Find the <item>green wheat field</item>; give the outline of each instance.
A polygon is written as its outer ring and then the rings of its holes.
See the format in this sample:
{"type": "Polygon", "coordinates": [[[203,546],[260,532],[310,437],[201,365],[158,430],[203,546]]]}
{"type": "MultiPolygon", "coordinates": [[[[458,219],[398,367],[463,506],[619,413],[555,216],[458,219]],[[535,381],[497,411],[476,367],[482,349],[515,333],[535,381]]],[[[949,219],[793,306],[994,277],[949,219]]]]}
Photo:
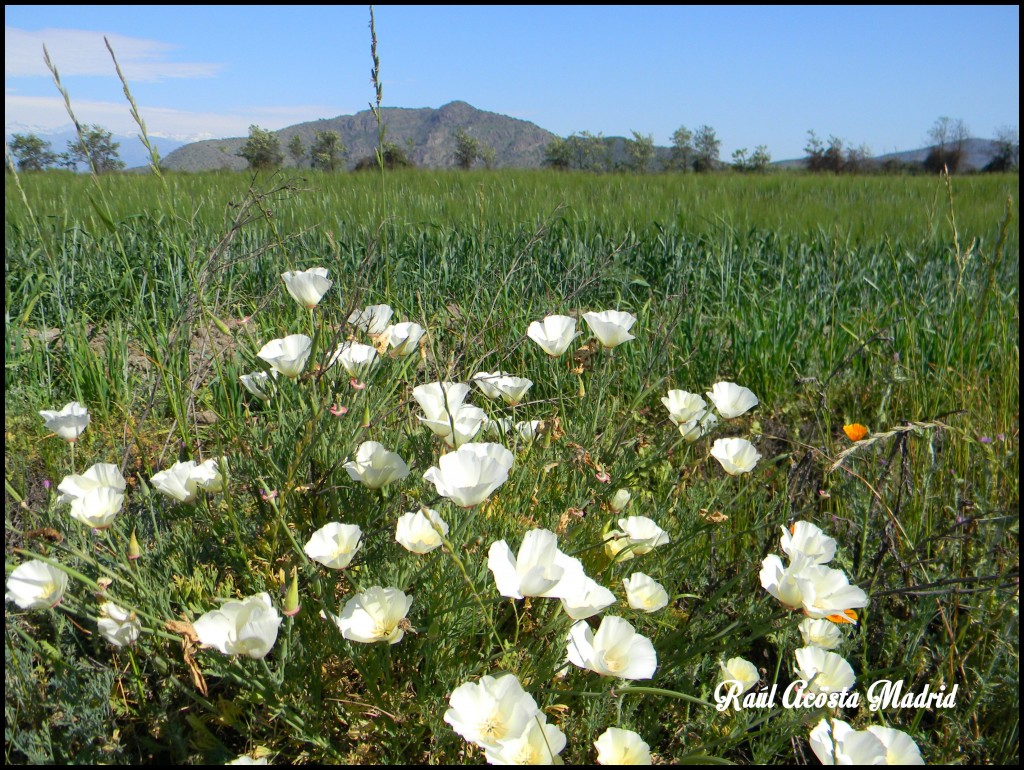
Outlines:
{"type": "Polygon", "coordinates": [[[307,763],[482,764],[489,761],[608,762],[595,743],[611,727],[636,732],[656,763],[818,763],[811,732],[820,724],[894,728],[910,736],[926,763],[1014,763],[1019,756],[1019,176],[881,177],[584,174],[513,170],[408,172],[154,175],[6,174],[5,185],[5,758],[8,763],[307,763]],[[789,707],[781,695],[807,672],[802,612],[765,589],[764,567],[801,521],[836,541],[829,565],[867,595],[852,624],[824,620],[839,637],[825,676],[850,669],[860,703],[789,707]],[[430,429],[413,389],[435,382],[467,383],[471,442],[505,446],[508,478],[467,508],[423,475],[457,452],[430,429]],[[554,534],[560,556],[615,597],[583,622],[569,616],[559,590],[504,592],[493,564],[503,540],[520,565],[535,557],[554,582],[554,567],[519,547],[537,529],[554,534]],[[687,438],[663,400],[675,389],[703,398],[722,381],[748,388],[758,404],[687,438]],[[349,318],[380,303],[426,332],[403,356],[349,318]],[[105,520],[88,519],[89,494],[63,494],[98,464],[111,464],[125,483],[105,520]],[[398,590],[412,602],[361,634],[336,621],[376,587],[398,590]],[[306,335],[309,355],[295,375],[266,373],[259,397],[239,377],[273,369],[258,352],[289,335],[306,335]],[[485,685],[511,673],[525,718],[496,714],[490,743],[464,726],[489,708],[485,685]],[[373,489],[348,470],[369,440],[398,455],[409,472],[373,489]],[[763,702],[717,709],[716,692],[733,657],[752,664],[763,702]],[[437,548],[416,554],[395,540],[399,518],[423,508],[433,509],[448,529],[427,529],[437,548]],[[310,557],[313,535],[332,522],[360,527],[339,568],[310,557]],[[580,333],[560,355],[549,355],[526,334],[531,323],[552,315],[571,317],[580,333]],[[174,498],[160,473],[180,462],[213,462],[217,482],[174,498]],[[325,267],[331,285],[311,310],[290,297],[282,273],[325,267]],[[635,315],[631,340],[606,348],[583,316],[609,309],[635,315]],[[227,609],[261,593],[259,619],[212,645],[206,630],[227,609]],[[632,643],[591,654],[571,642],[614,617],[629,623],[632,643]],[[912,693],[955,693],[944,705],[897,701],[872,711],[867,691],[885,679],[912,693]],[[38,414],[72,402],[87,408],[91,422],[72,443],[38,414]],[[760,457],[746,472],[729,473],[711,451],[727,437],[749,440],[760,457]],[[526,394],[490,400],[472,377],[501,371],[533,382],[526,394]],[[638,572],[662,585],[668,602],[649,612],[623,584],[638,572]],[[379,346],[375,364],[348,371],[333,355],[345,342],[379,346]],[[49,575],[34,606],[13,574],[32,561],[49,575]],[[532,737],[496,742],[517,718],[532,737]],[[626,538],[642,516],[661,535],[626,538]],[[459,687],[477,699],[469,714],[453,695],[459,687]],[[657,665],[637,674],[653,647],[657,665]]]}

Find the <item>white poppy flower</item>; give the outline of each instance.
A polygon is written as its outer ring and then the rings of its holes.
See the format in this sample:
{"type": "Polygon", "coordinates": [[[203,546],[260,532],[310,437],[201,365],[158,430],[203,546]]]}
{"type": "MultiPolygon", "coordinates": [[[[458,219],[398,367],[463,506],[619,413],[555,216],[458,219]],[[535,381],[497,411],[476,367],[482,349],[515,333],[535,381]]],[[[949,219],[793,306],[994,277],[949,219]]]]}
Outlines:
{"type": "Polygon", "coordinates": [[[351,377],[363,379],[379,362],[377,350],[372,346],[355,342],[347,341],[340,344],[327,362],[328,367],[340,362],[347,374],[351,377]]]}
{"type": "Polygon", "coordinates": [[[533,384],[531,380],[524,378],[511,375],[507,375],[499,378],[494,384],[499,396],[506,405],[516,405],[522,402],[525,398],[527,392],[533,384]]]}
{"type": "Polygon", "coordinates": [[[670,419],[676,426],[681,426],[685,423],[699,422],[707,411],[707,403],[699,395],[682,390],[670,390],[666,397],[662,397],[661,401],[669,412],[670,419]]]}
{"type": "Polygon", "coordinates": [[[254,659],[263,659],[275,645],[281,620],[266,591],[240,600],[227,601],[218,609],[208,612],[195,621],[193,627],[201,643],[214,647],[226,655],[245,655],[254,659]]]}
{"type": "Polygon", "coordinates": [[[762,586],[783,604],[794,609],[802,609],[809,618],[833,618],[839,622],[855,622],[856,616],[853,610],[866,607],[869,600],[864,591],[850,584],[844,572],[821,565],[808,564],[802,555],[785,567],[777,555],[769,555],[763,560],[760,578],[762,586]]]}
{"type": "Polygon", "coordinates": [[[211,458],[197,465],[192,474],[199,488],[209,493],[218,493],[223,491],[224,479],[223,473],[227,470],[227,457],[223,456],[219,458],[211,458]]]}
{"type": "Polygon", "coordinates": [[[608,532],[605,537],[605,551],[610,559],[628,560],[635,556],[644,554],[656,547],[670,542],[669,535],[650,518],[641,516],[632,516],[618,520],[619,529],[608,532]]]}
{"type": "Polygon", "coordinates": [[[318,562],[331,569],[344,569],[349,565],[362,544],[362,533],[359,525],[330,522],[315,532],[304,546],[304,551],[310,559],[318,562]]]}
{"type": "Polygon", "coordinates": [[[631,608],[651,613],[661,610],[668,605],[669,597],[667,592],[662,585],[645,574],[638,572],[622,580],[626,591],[628,604],[631,608]]]}
{"type": "Polygon", "coordinates": [[[101,487],[108,487],[123,494],[126,489],[126,482],[117,465],[106,463],[99,463],[93,465],[81,475],[67,475],[56,488],[62,493],[58,499],[58,503],[71,503],[74,499],[83,497],[89,492],[101,487]]]}
{"type": "Polygon", "coordinates": [[[376,304],[354,312],[347,318],[350,324],[372,336],[381,335],[386,329],[393,314],[393,310],[388,304],[376,304]]]}
{"type": "Polygon", "coordinates": [[[414,599],[397,588],[386,588],[374,586],[358,594],[347,601],[340,616],[334,618],[345,639],[365,643],[372,643],[384,641],[395,645],[403,638],[405,631],[403,623],[414,599]]]}
{"type": "Polygon", "coordinates": [[[312,339],[305,334],[294,334],[286,337],[272,340],[262,347],[257,356],[266,362],[274,371],[289,378],[297,378],[302,372],[312,349],[312,339]]]}
{"type": "Polygon", "coordinates": [[[111,487],[99,486],[72,500],[70,513],[73,518],[95,529],[105,529],[109,527],[123,507],[125,495],[111,487]]]}
{"type": "Polygon", "coordinates": [[[607,729],[594,743],[598,752],[597,763],[603,765],[652,765],[650,747],[635,731],[612,727],[607,729]]]}
{"type": "Polygon", "coordinates": [[[455,451],[447,453],[440,458],[436,467],[430,467],[423,478],[433,484],[440,496],[448,498],[461,507],[472,507],[486,500],[494,490],[506,481],[515,459],[510,451],[499,444],[489,443],[466,443],[455,451]]]}
{"type": "Polygon", "coordinates": [[[371,489],[379,489],[394,481],[407,477],[409,473],[409,467],[397,453],[389,451],[381,444],[375,441],[366,441],[361,444],[357,451],[355,460],[350,460],[342,466],[353,480],[359,481],[371,489]]]}
{"type": "Polygon", "coordinates": [[[762,457],[751,442],[742,438],[725,438],[715,440],[711,450],[711,456],[718,460],[725,471],[731,475],[736,475],[750,472],[762,457]]]}
{"type": "Polygon", "coordinates": [[[758,399],[749,389],[731,382],[720,382],[715,384],[707,394],[723,418],[730,419],[740,416],[758,404],[758,399]]]}
{"type": "Polygon", "coordinates": [[[613,348],[625,342],[636,338],[628,332],[637,319],[633,314],[623,311],[608,310],[600,312],[589,312],[582,316],[602,345],[607,348],[613,348]]]}
{"type": "Polygon", "coordinates": [[[734,657],[725,662],[720,664],[724,681],[730,681],[738,683],[742,689],[739,694],[745,693],[756,685],[760,679],[759,673],[754,665],[745,659],[738,657],[734,657]]]}
{"type": "Polygon", "coordinates": [[[605,616],[595,634],[585,620],[577,621],[570,629],[567,648],[568,660],[575,665],[603,675],[625,679],[652,679],[657,667],[657,655],[650,640],[634,631],[633,626],[621,618],[613,616],[605,616]]]}
{"type": "Polygon", "coordinates": [[[88,425],[91,419],[88,410],[77,402],[69,402],[60,411],[48,410],[42,410],[37,413],[43,418],[47,428],[52,431],[60,438],[70,443],[75,442],[88,425]]]}
{"type": "Polygon", "coordinates": [[[152,477],[150,481],[153,487],[162,493],[182,503],[191,503],[197,498],[199,489],[198,479],[195,475],[196,463],[192,460],[176,462],[171,468],[159,472],[152,477]]]}
{"type": "Polygon", "coordinates": [[[270,373],[263,371],[240,375],[239,379],[244,388],[253,395],[261,400],[266,401],[270,399],[273,392],[273,383],[271,376],[276,379],[279,373],[275,370],[270,373]]]}
{"type": "Polygon", "coordinates": [[[886,749],[886,765],[925,765],[916,742],[905,732],[897,729],[872,725],[865,729],[879,739],[886,749]]]}
{"type": "Polygon", "coordinates": [[[537,711],[527,722],[524,729],[520,735],[499,741],[497,746],[485,748],[485,755],[489,764],[500,765],[542,765],[563,764],[558,755],[566,746],[566,736],[557,726],[547,724],[546,715],[541,711],[537,711]]]}
{"type": "Polygon", "coordinates": [[[836,719],[822,719],[809,735],[809,744],[822,765],[879,765],[886,764],[887,752],[886,748],[879,738],[867,730],[857,732],[846,722],[836,719]]]}
{"type": "Polygon", "coordinates": [[[591,578],[584,575],[583,579],[569,582],[566,588],[565,595],[560,598],[563,609],[572,620],[580,620],[594,616],[615,603],[616,597],[611,591],[591,578]]]}
{"type": "Polygon", "coordinates": [[[405,322],[388,326],[382,335],[386,337],[391,357],[404,357],[414,352],[417,348],[419,342],[426,330],[420,324],[413,322],[405,322]]]}
{"type": "Polygon", "coordinates": [[[506,376],[511,376],[507,373],[499,370],[494,372],[478,372],[471,378],[472,384],[476,385],[485,396],[490,399],[497,399],[501,397],[497,385],[499,379],[506,376]]]}
{"type": "Polygon", "coordinates": [[[435,434],[441,436],[448,446],[456,448],[474,440],[489,421],[485,412],[478,407],[463,403],[455,412],[452,418],[433,422],[423,421],[435,434]]]}
{"type": "Polygon", "coordinates": [[[4,598],[8,601],[14,601],[22,610],[51,608],[59,604],[67,587],[68,579],[66,573],[38,559],[34,559],[18,566],[8,576],[6,584],[7,590],[4,598]]]}
{"type": "Polygon", "coordinates": [[[443,538],[449,533],[449,526],[440,516],[436,510],[424,508],[418,511],[404,513],[398,520],[396,528],[396,541],[409,551],[419,554],[425,554],[443,545],[443,538]]]}
{"type": "Polygon", "coordinates": [[[814,646],[798,648],[795,652],[796,664],[796,672],[800,678],[806,681],[808,691],[814,693],[846,692],[855,684],[855,675],[851,666],[843,657],[835,653],[814,646]]]}
{"type": "Polygon", "coordinates": [[[442,718],[464,739],[484,748],[497,747],[500,741],[516,738],[522,735],[527,725],[539,711],[533,697],[523,690],[521,683],[515,675],[509,673],[494,677],[484,674],[477,683],[466,682],[455,689],[449,697],[450,707],[442,718]]]}
{"type": "Polygon", "coordinates": [[[798,554],[802,554],[807,562],[814,564],[826,564],[834,557],[836,550],[836,540],[826,535],[819,527],[812,523],[804,521],[797,521],[790,528],[782,527],[781,548],[792,559],[796,559],[798,554]]]}
{"type": "Polygon", "coordinates": [[[807,617],[798,626],[805,646],[813,646],[828,650],[836,649],[843,642],[843,637],[838,625],[824,618],[815,619],[807,617]]]}
{"type": "Polygon", "coordinates": [[[520,438],[527,442],[532,442],[538,437],[543,422],[539,420],[532,420],[519,422],[514,425],[514,429],[520,438]]]}
{"type": "Polygon", "coordinates": [[[311,268],[304,271],[289,271],[282,274],[282,278],[289,294],[302,306],[311,310],[316,307],[322,297],[332,285],[332,281],[327,278],[328,272],[327,268],[311,268]]]}
{"type": "Polygon", "coordinates": [[[519,599],[529,596],[561,598],[576,591],[585,578],[584,570],[580,561],[561,552],[557,547],[557,535],[545,529],[533,529],[524,536],[518,555],[514,556],[504,539],[494,542],[489,549],[488,566],[494,577],[499,593],[503,596],[519,599]]]}
{"type": "Polygon", "coordinates": [[[555,357],[563,355],[570,344],[582,332],[576,332],[576,320],[570,317],[561,315],[549,315],[539,322],[535,321],[530,324],[527,331],[527,336],[541,347],[549,356],[555,357]]]}
{"type": "Polygon", "coordinates": [[[100,616],[97,623],[99,634],[115,647],[123,647],[134,643],[141,634],[141,624],[135,613],[126,610],[111,602],[105,602],[100,607],[100,616]]]}
{"type": "Polygon", "coordinates": [[[624,510],[630,504],[631,498],[631,493],[626,489],[618,489],[614,494],[609,501],[609,505],[612,511],[618,513],[624,510]]]}

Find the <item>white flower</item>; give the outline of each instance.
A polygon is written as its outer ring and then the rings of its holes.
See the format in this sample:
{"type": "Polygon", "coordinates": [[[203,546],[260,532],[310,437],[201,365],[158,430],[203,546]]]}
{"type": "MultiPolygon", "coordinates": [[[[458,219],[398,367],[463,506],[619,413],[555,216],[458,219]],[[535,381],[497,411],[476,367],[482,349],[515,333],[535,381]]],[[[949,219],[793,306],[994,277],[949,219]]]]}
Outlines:
{"type": "Polygon", "coordinates": [[[240,375],[239,379],[244,388],[253,395],[263,401],[268,401],[271,397],[273,390],[273,383],[271,379],[271,374],[275,380],[279,373],[275,370],[270,373],[262,371],[248,374],[240,375]]]}
{"type": "Polygon", "coordinates": [[[489,421],[485,412],[481,408],[466,404],[461,404],[451,419],[428,423],[424,421],[436,435],[440,435],[448,446],[455,448],[472,441],[489,421]]]}
{"type": "Polygon", "coordinates": [[[636,632],[631,624],[621,618],[613,616],[605,616],[595,634],[585,620],[577,621],[570,629],[567,648],[568,659],[575,665],[603,675],[626,679],[651,679],[657,667],[657,655],[650,640],[636,632]]]}
{"type": "Polygon", "coordinates": [[[309,558],[322,564],[331,569],[343,569],[349,565],[362,544],[362,533],[359,525],[330,522],[315,532],[306,544],[303,549],[309,558]]]}
{"type": "Polygon", "coordinates": [[[905,732],[897,729],[872,725],[865,729],[879,739],[886,749],[886,765],[925,765],[916,742],[905,732]]]}
{"type": "Polygon", "coordinates": [[[455,451],[444,455],[439,459],[437,467],[430,467],[423,478],[433,484],[440,496],[448,498],[461,507],[472,507],[486,500],[494,490],[506,481],[515,459],[510,451],[499,444],[489,443],[466,443],[455,451]]]}
{"type": "Polygon", "coordinates": [[[366,441],[361,444],[357,451],[355,461],[350,460],[342,466],[353,480],[359,481],[371,489],[379,489],[394,481],[407,477],[409,473],[409,467],[397,453],[389,451],[381,444],[375,441],[366,441]]]}
{"type": "Polygon", "coordinates": [[[834,557],[836,549],[836,540],[824,534],[822,530],[812,523],[804,521],[797,521],[788,529],[782,526],[781,548],[792,559],[798,558],[798,554],[802,555],[807,562],[813,564],[826,564],[834,557]]]}
{"type": "Polygon", "coordinates": [[[88,410],[77,402],[69,402],[60,411],[42,410],[38,412],[44,420],[46,427],[53,432],[60,438],[70,443],[75,442],[88,425],[91,419],[88,410]]]}
{"type": "Polygon", "coordinates": [[[124,493],[126,488],[126,482],[117,465],[106,463],[99,463],[93,465],[81,475],[67,475],[58,486],[58,491],[62,493],[58,499],[58,503],[72,503],[74,499],[84,497],[88,492],[103,487],[108,487],[117,492],[124,493]]]}
{"type": "Polygon", "coordinates": [[[369,372],[379,362],[377,350],[372,346],[355,342],[347,341],[340,345],[328,361],[327,366],[329,367],[339,362],[350,377],[365,378],[369,372]]]}
{"type": "Polygon", "coordinates": [[[449,526],[434,509],[424,508],[418,511],[404,513],[398,520],[396,528],[396,541],[412,553],[425,554],[441,546],[449,530],[449,526]]]}
{"type": "Polygon", "coordinates": [[[134,643],[141,633],[141,624],[134,612],[126,610],[111,602],[105,602],[100,607],[100,616],[97,623],[99,632],[108,642],[116,647],[123,647],[134,643]]]}
{"type": "Polygon", "coordinates": [[[518,555],[514,556],[504,539],[494,542],[489,549],[488,566],[494,577],[499,593],[503,596],[519,599],[529,596],[560,598],[567,596],[578,590],[578,586],[586,578],[580,561],[561,552],[557,547],[557,535],[545,529],[533,529],[524,536],[518,555]]]}
{"type": "Polygon", "coordinates": [[[196,464],[193,460],[176,462],[171,468],[159,472],[150,479],[152,486],[162,493],[182,503],[191,503],[197,498],[199,489],[198,480],[195,474],[196,464]]]}
{"type": "Polygon", "coordinates": [[[420,324],[412,322],[406,322],[388,326],[382,336],[386,337],[391,357],[401,357],[409,355],[416,350],[420,340],[425,333],[425,329],[420,324]]]}
{"type": "Polygon", "coordinates": [[[597,763],[603,765],[652,765],[650,746],[634,731],[611,727],[607,729],[597,740],[594,744],[598,752],[597,763]]]}
{"type": "Polygon", "coordinates": [[[311,310],[316,307],[322,297],[331,286],[333,282],[327,278],[328,268],[311,268],[304,271],[289,271],[282,274],[282,278],[289,294],[302,306],[311,310]]]}
{"type": "Polygon", "coordinates": [[[707,394],[723,418],[728,419],[737,417],[748,411],[759,403],[757,397],[748,388],[737,385],[731,382],[720,382],[715,384],[707,394]]]}
{"type": "Polygon", "coordinates": [[[629,331],[637,319],[631,313],[613,310],[607,310],[600,312],[587,312],[583,317],[595,335],[604,347],[611,348],[635,338],[629,331]]]}
{"type": "Polygon", "coordinates": [[[538,436],[543,422],[539,420],[532,420],[519,422],[514,425],[514,429],[521,439],[527,442],[533,442],[538,436]]]}
{"type": "Polygon", "coordinates": [[[836,719],[830,720],[822,719],[809,735],[809,743],[817,758],[825,765],[877,765],[886,764],[887,751],[885,746],[878,737],[868,731],[856,731],[846,722],[836,719]]]}
{"type": "Polygon", "coordinates": [[[403,623],[414,599],[396,588],[386,588],[374,586],[350,598],[346,603],[340,616],[334,618],[345,639],[365,643],[374,643],[380,641],[396,644],[403,638],[405,632],[403,623]]]}
{"type": "Polygon", "coordinates": [[[815,619],[807,617],[798,626],[805,646],[813,646],[828,650],[836,649],[843,642],[843,637],[838,625],[824,618],[815,619]]]}
{"type": "Polygon", "coordinates": [[[631,493],[626,489],[618,489],[614,494],[609,501],[609,505],[612,511],[618,513],[624,510],[629,504],[631,500],[631,493]]]}
{"type": "Polygon", "coordinates": [[[462,444],[473,437],[483,426],[487,418],[482,409],[462,404],[470,390],[470,386],[464,383],[442,382],[434,382],[414,388],[413,396],[424,412],[424,416],[419,418],[434,434],[448,440],[449,445],[462,444]]]}
{"type": "Polygon", "coordinates": [[[6,584],[7,590],[4,598],[8,601],[14,601],[22,610],[54,608],[61,600],[68,583],[67,575],[62,571],[38,559],[34,559],[20,565],[9,574],[6,584]]]}
{"type": "Polygon", "coordinates": [[[218,493],[223,491],[224,478],[223,473],[227,468],[227,457],[223,456],[219,458],[211,458],[197,465],[192,473],[193,478],[200,489],[212,493],[218,493]]]}
{"type": "Polygon", "coordinates": [[[494,372],[479,372],[472,376],[472,384],[475,384],[486,397],[490,399],[495,399],[500,398],[500,394],[497,385],[499,379],[506,376],[511,376],[507,373],[499,370],[494,372]]]}
{"type": "Polygon", "coordinates": [[[669,412],[670,420],[679,427],[686,423],[699,421],[705,414],[707,410],[707,404],[699,395],[682,390],[671,390],[661,400],[669,412]]]}
{"type": "Polygon", "coordinates": [[[711,450],[711,456],[718,460],[725,471],[731,475],[743,474],[752,471],[761,456],[750,441],[740,438],[716,439],[711,450]]]}
{"type": "Polygon", "coordinates": [[[192,625],[201,643],[214,647],[226,655],[245,655],[254,659],[263,659],[275,645],[281,620],[266,591],[240,600],[227,601],[218,609],[206,613],[192,625]]]}
{"type": "Polygon", "coordinates": [[[550,356],[554,357],[561,356],[572,342],[582,332],[576,332],[576,320],[570,317],[561,315],[553,315],[545,317],[541,322],[534,321],[530,324],[527,331],[527,336],[536,343],[550,356]]]}
{"type": "Polygon", "coordinates": [[[668,593],[662,585],[645,574],[637,572],[622,580],[627,594],[627,600],[630,607],[648,613],[652,613],[660,610],[667,606],[669,599],[668,593]]]}
{"type": "Polygon", "coordinates": [[[562,760],[557,756],[566,746],[566,736],[557,726],[547,724],[546,715],[538,710],[528,722],[520,735],[499,741],[497,747],[486,747],[485,752],[488,763],[498,765],[543,765],[562,764],[562,760]]]}
{"type": "Polygon", "coordinates": [[[503,438],[513,430],[513,423],[511,417],[505,417],[494,420],[488,419],[483,430],[486,435],[499,439],[503,438]]]}
{"type": "Polygon", "coordinates": [[[627,518],[622,518],[618,520],[619,529],[608,532],[605,537],[605,551],[610,559],[628,560],[635,556],[645,554],[655,547],[670,543],[669,535],[650,518],[641,516],[632,516],[627,518]]]}
{"type": "Polygon", "coordinates": [[[594,616],[615,603],[616,599],[612,592],[592,579],[584,575],[583,580],[571,581],[567,586],[566,595],[560,599],[564,611],[574,620],[580,620],[594,616]]]}
{"type": "Polygon", "coordinates": [[[530,379],[510,375],[505,375],[500,377],[493,383],[498,395],[506,405],[516,405],[524,400],[527,392],[533,383],[530,379]]]}
{"type": "Polygon", "coordinates": [[[802,609],[809,618],[830,618],[840,622],[856,622],[856,614],[853,610],[868,606],[868,596],[858,587],[850,585],[847,576],[842,571],[807,563],[804,557],[799,557],[784,568],[781,559],[773,554],[763,559],[760,579],[763,587],[785,605],[794,609],[802,609]]]}
{"type": "Polygon", "coordinates": [[[71,517],[95,529],[105,529],[111,525],[118,514],[123,509],[125,495],[111,487],[101,486],[86,492],[83,496],[73,498],[71,502],[71,517]]]}
{"type": "Polygon", "coordinates": [[[795,654],[797,664],[796,671],[799,677],[807,682],[807,690],[814,693],[843,692],[849,690],[855,682],[855,676],[852,668],[848,662],[838,654],[812,646],[796,649],[795,654]]]}
{"type": "Polygon", "coordinates": [[[274,371],[289,378],[297,378],[302,372],[311,351],[312,339],[304,334],[294,334],[283,338],[271,340],[262,347],[257,356],[266,362],[274,371]]]}
{"type": "Polygon", "coordinates": [[[496,748],[500,741],[516,738],[522,735],[527,725],[540,710],[531,695],[525,692],[516,676],[512,674],[503,674],[497,677],[483,675],[477,683],[466,682],[455,689],[449,697],[450,707],[442,718],[464,739],[484,748],[496,748]]]}
{"type": "Polygon", "coordinates": [[[725,662],[720,664],[724,681],[730,681],[738,683],[742,689],[739,694],[745,693],[756,685],[760,678],[758,671],[752,663],[740,657],[734,657],[725,662]]]}
{"type": "Polygon", "coordinates": [[[386,329],[393,314],[393,309],[385,303],[366,307],[360,311],[354,311],[348,318],[349,323],[372,336],[381,335],[386,329]]]}
{"type": "Polygon", "coordinates": [[[254,759],[248,755],[244,754],[235,759],[225,763],[228,765],[267,765],[269,760],[265,757],[261,757],[257,759],[254,759]]]}

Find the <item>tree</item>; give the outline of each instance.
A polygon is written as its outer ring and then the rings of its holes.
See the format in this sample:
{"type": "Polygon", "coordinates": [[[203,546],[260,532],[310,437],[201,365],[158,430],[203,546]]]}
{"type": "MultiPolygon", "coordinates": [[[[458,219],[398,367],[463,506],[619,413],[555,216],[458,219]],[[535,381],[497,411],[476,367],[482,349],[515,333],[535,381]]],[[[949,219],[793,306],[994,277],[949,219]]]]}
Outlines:
{"type": "Polygon", "coordinates": [[[257,125],[250,125],[249,130],[249,136],[246,142],[236,155],[245,159],[252,170],[271,170],[280,166],[284,160],[279,138],[272,132],[261,128],[257,125]]]}
{"type": "Polygon", "coordinates": [[[735,150],[732,154],[732,167],[738,171],[745,172],[750,170],[748,155],[747,156],[748,150],[745,148],[735,150]]]}
{"type": "Polygon", "coordinates": [[[555,137],[544,149],[544,154],[543,165],[558,170],[566,171],[572,168],[572,149],[568,141],[559,137],[555,137]]]}
{"type": "Polygon", "coordinates": [[[764,173],[769,170],[771,163],[771,156],[766,145],[759,145],[755,147],[754,153],[749,160],[750,170],[757,173],[764,173]]]}
{"type": "Polygon", "coordinates": [[[935,173],[946,169],[950,173],[957,173],[963,160],[965,142],[969,137],[969,131],[963,119],[952,119],[946,116],[939,117],[927,134],[932,145],[924,162],[926,170],[935,173]]]}
{"type": "Polygon", "coordinates": [[[468,134],[464,128],[459,128],[455,135],[456,148],[454,157],[456,166],[465,170],[470,169],[480,155],[481,150],[479,141],[468,134]]]}
{"type": "Polygon", "coordinates": [[[1019,133],[1017,127],[1003,127],[997,131],[995,142],[995,152],[993,157],[984,168],[985,172],[1003,172],[1019,170],[1019,133]]]}
{"type": "Polygon", "coordinates": [[[643,136],[636,131],[632,131],[633,139],[625,139],[625,150],[627,155],[629,168],[636,173],[647,173],[655,156],[655,148],[653,135],[643,136]]]}
{"type": "Polygon", "coordinates": [[[392,170],[400,168],[411,168],[415,166],[402,148],[391,142],[385,142],[378,161],[377,153],[363,157],[356,164],[353,170],[360,171],[378,169],[382,163],[385,170],[392,170]]]}
{"type": "Polygon", "coordinates": [[[695,153],[693,145],[693,134],[684,125],[673,132],[671,153],[668,166],[673,170],[684,171],[692,168],[695,153]]]}
{"type": "Polygon", "coordinates": [[[57,163],[57,155],[51,150],[51,143],[34,134],[14,134],[8,145],[9,150],[16,160],[18,170],[22,172],[33,171],[41,171],[57,163]]]}
{"type": "Polygon", "coordinates": [[[301,167],[306,157],[306,149],[302,138],[299,134],[295,134],[289,141],[288,146],[288,152],[297,167],[301,167]]]}
{"type": "Polygon", "coordinates": [[[695,152],[694,169],[699,172],[706,172],[715,170],[720,162],[720,141],[717,137],[714,129],[709,126],[705,125],[699,128],[694,137],[694,148],[695,152]]]}
{"type": "Polygon", "coordinates": [[[491,170],[496,166],[497,160],[497,154],[495,149],[488,145],[481,145],[480,152],[480,158],[487,170],[491,170]]]}
{"type": "Polygon", "coordinates": [[[63,162],[71,168],[76,168],[80,165],[90,167],[97,173],[106,173],[123,169],[126,165],[119,157],[118,149],[121,144],[112,141],[112,133],[104,129],[99,125],[84,125],[81,129],[78,139],[68,141],[67,148],[63,162]]]}
{"type": "Polygon", "coordinates": [[[823,171],[825,166],[824,159],[824,145],[814,130],[809,130],[807,144],[804,149],[806,156],[805,162],[807,170],[813,172],[818,172],[823,171]]]}
{"type": "Polygon", "coordinates": [[[336,171],[349,151],[342,142],[340,135],[335,131],[321,131],[317,130],[310,151],[311,167],[327,171],[336,171]]]}

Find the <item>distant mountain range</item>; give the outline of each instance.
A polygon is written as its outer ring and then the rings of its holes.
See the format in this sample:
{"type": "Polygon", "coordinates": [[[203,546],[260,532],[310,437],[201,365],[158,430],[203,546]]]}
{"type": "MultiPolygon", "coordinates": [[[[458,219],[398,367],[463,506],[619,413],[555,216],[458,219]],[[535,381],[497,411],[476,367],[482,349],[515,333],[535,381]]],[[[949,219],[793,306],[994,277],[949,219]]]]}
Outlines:
{"type": "MultiPolygon", "coordinates": [[[[455,101],[436,109],[381,108],[380,113],[386,131],[385,140],[403,149],[415,166],[427,168],[449,168],[455,166],[456,134],[460,129],[494,151],[495,167],[537,168],[543,165],[545,146],[560,137],[527,121],[477,109],[463,101],[455,101]]],[[[307,149],[312,143],[317,131],[336,131],[348,150],[347,164],[350,168],[360,159],[373,156],[379,142],[377,121],[370,109],[356,114],[298,124],[273,132],[279,137],[286,167],[297,165],[287,152],[288,143],[298,135],[307,149]]],[[[151,137],[161,153],[163,168],[176,171],[245,170],[248,163],[236,154],[247,141],[247,137],[216,139],[188,142],[162,137],[151,137]]],[[[993,158],[996,145],[992,140],[972,138],[965,143],[962,170],[981,169],[993,158]]],[[[119,155],[129,168],[147,166],[148,155],[136,136],[115,136],[114,140],[120,142],[119,155]]],[[[14,133],[34,133],[50,142],[55,152],[63,152],[75,134],[71,128],[54,134],[8,124],[5,130],[7,140],[14,133]]],[[[880,164],[886,162],[921,163],[932,148],[928,147],[878,156],[869,160],[880,164]]],[[[613,168],[626,162],[626,138],[604,137],[613,168]]],[[[654,168],[659,168],[669,159],[671,148],[656,146],[654,168]]],[[[798,168],[804,165],[803,159],[776,161],[773,166],[781,168],[798,168]]]]}

